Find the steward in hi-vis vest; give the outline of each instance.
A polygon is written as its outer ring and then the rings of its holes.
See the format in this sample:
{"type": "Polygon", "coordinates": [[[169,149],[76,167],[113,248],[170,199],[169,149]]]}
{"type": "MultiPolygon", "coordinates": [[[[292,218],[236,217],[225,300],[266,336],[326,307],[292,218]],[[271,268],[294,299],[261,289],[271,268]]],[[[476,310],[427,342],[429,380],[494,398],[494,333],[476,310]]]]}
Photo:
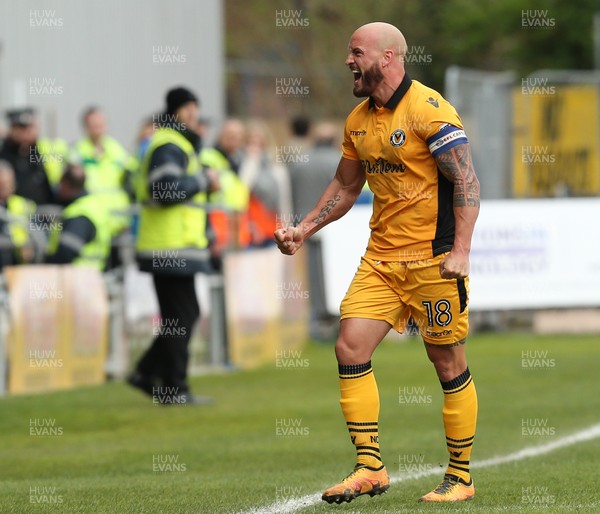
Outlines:
{"type": "Polygon", "coordinates": [[[60,138],[53,139],[47,138],[39,138],[37,141],[37,149],[42,161],[49,182],[52,187],[56,187],[62,176],[69,158],[69,147],[66,141],[60,138]]]}
{"type": "Polygon", "coordinates": [[[35,203],[21,196],[14,194],[15,188],[15,180],[13,168],[7,161],[0,161],[0,270],[5,266],[24,263],[32,260],[34,253],[29,231],[32,216],[36,210],[35,203]]]}
{"type": "Polygon", "coordinates": [[[218,174],[220,188],[218,192],[211,194],[210,201],[214,205],[209,214],[210,225],[216,237],[214,244],[219,255],[223,250],[244,248],[250,245],[251,239],[247,210],[249,205],[249,191],[247,186],[231,168],[229,161],[217,148],[206,148],[201,151],[199,157],[201,164],[208,166],[218,174]]]}
{"type": "Polygon", "coordinates": [[[91,194],[98,194],[103,196],[111,212],[110,226],[113,239],[129,227],[129,217],[125,212],[130,208],[130,200],[126,187],[128,179],[128,174],[132,173],[130,168],[133,161],[123,146],[115,139],[107,134],[107,124],[106,117],[103,111],[96,107],[86,109],[82,121],[87,135],[74,144],[71,156],[71,161],[82,165],[85,171],[85,189],[91,194]]]}
{"type": "Polygon", "coordinates": [[[189,275],[199,271],[206,271],[207,261],[209,256],[206,229],[207,215],[205,210],[208,179],[200,167],[194,145],[183,133],[170,126],[166,126],[157,130],[153,136],[141,167],[138,188],[138,200],[141,204],[141,210],[139,232],[136,248],[140,269],[151,273],[189,275]]]}
{"type": "Polygon", "coordinates": [[[207,234],[206,192],[211,189],[212,181],[200,165],[197,158],[201,145],[200,137],[194,130],[198,114],[198,98],[186,88],[175,88],[166,95],[167,110],[156,121],[158,128],[151,139],[140,169],[137,195],[141,208],[136,253],[140,269],[152,273],[154,285],[160,309],[161,324],[152,345],[138,362],[135,372],[128,379],[129,384],[152,396],[155,403],[204,403],[202,399],[191,395],[187,382],[188,346],[192,332],[200,316],[200,310],[195,289],[194,273],[201,271],[210,271],[207,234]]]}
{"type": "Polygon", "coordinates": [[[58,198],[65,206],[61,223],[52,223],[48,245],[46,262],[56,264],[71,264],[92,267],[102,271],[106,268],[110,252],[110,212],[105,200],[101,195],[87,194],[84,188],[85,175],[82,168],[77,165],[69,165],[58,185],[58,198]]]}

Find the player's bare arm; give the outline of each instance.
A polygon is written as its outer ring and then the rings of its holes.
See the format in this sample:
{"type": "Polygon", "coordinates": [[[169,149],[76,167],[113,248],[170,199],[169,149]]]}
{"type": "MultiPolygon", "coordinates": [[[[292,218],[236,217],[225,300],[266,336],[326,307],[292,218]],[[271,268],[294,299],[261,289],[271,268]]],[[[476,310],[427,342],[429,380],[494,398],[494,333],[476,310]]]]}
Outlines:
{"type": "Polygon", "coordinates": [[[450,253],[440,264],[440,270],[442,278],[450,279],[465,278],[469,273],[469,255],[473,230],[479,212],[480,198],[480,185],[473,166],[469,143],[464,143],[455,146],[447,151],[436,156],[436,160],[439,170],[448,180],[454,184],[453,205],[455,220],[455,239],[453,247],[450,253]]]}
{"type": "Polygon", "coordinates": [[[361,191],[366,179],[364,171],[360,161],[341,158],[335,175],[312,211],[295,227],[289,227],[276,230],[274,234],[277,245],[281,252],[287,255],[293,255],[302,245],[306,239],[328,224],[338,219],[348,212],[355,202],[361,191]]]}

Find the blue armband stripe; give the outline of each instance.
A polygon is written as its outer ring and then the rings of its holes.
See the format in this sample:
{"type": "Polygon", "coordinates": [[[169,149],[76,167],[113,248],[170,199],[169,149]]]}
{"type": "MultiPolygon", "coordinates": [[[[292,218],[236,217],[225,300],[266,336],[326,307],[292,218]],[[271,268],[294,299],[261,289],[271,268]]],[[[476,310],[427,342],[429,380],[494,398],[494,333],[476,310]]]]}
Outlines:
{"type": "Polygon", "coordinates": [[[468,143],[468,140],[463,129],[457,127],[452,125],[447,125],[427,140],[430,151],[434,157],[460,144],[468,143]]]}

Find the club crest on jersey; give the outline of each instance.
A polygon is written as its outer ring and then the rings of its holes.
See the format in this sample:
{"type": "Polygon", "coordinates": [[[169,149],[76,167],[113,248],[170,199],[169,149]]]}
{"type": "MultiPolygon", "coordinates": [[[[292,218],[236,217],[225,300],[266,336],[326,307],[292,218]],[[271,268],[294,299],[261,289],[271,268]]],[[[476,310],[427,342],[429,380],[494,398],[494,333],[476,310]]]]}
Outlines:
{"type": "Polygon", "coordinates": [[[397,129],[391,134],[390,138],[390,142],[394,147],[398,147],[402,146],[405,142],[406,140],[406,136],[405,132],[401,129],[397,129]]]}

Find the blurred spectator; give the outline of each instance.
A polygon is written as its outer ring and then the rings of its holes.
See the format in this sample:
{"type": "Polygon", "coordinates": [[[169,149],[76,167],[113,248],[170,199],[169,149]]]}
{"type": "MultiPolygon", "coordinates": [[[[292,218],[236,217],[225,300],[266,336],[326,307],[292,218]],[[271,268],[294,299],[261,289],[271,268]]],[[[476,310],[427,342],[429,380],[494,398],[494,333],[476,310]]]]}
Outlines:
{"type": "Polygon", "coordinates": [[[179,404],[206,403],[209,399],[192,396],[186,377],[189,355],[188,347],[194,327],[201,315],[195,288],[194,273],[208,270],[209,255],[206,228],[207,215],[202,207],[206,201],[205,192],[215,187],[215,181],[199,164],[197,156],[200,149],[200,137],[192,130],[198,117],[199,105],[197,97],[187,89],[180,87],[169,91],[166,97],[166,113],[161,118],[161,126],[153,135],[141,167],[138,195],[142,207],[136,248],[138,261],[141,271],[151,272],[160,309],[161,325],[159,333],[138,363],[134,372],[128,379],[129,384],[141,390],[163,404],[179,404]]]}
{"type": "Polygon", "coordinates": [[[69,156],[69,147],[66,141],[60,138],[51,139],[49,138],[39,138],[37,141],[37,148],[42,157],[44,168],[51,186],[53,189],[57,186],[64,172],[69,156]]]}
{"type": "Polygon", "coordinates": [[[333,178],[341,155],[341,150],[336,144],[338,131],[332,123],[323,122],[316,126],[314,132],[314,142],[311,148],[307,149],[306,158],[298,160],[289,165],[289,172],[291,184],[293,211],[296,218],[301,219],[312,210],[326,187],[333,178]]]}
{"type": "Polygon", "coordinates": [[[255,121],[249,124],[245,157],[239,173],[240,177],[250,190],[250,200],[248,214],[253,245],[258,246],[269,244],[274,244],[273,234],[277,227],[277,223],[283,213],[289,213],[291,209],[290,189],[289,178],[287,170],[282,164],[275,162],[275,149],[269,132],[265,124],[261,122],[255,121]]]}
{"type": "MultiPolygon", "coordinates": [[[[143,120],[135,140],[135,156],[130,159],[129,169],[129,173],[127,173],[124,188],[129,194],[132,201],[135,201],[137,192],[140,186],[141,177],[140,176],[141,166],[145,155],[148,149],[153,135],[159,123],[161,114],[155,114],[143,120]]],[[[130,226],[133,237],[137,237],[139,226],[139,214],[136,210],[130,217],[130,226]]]]}
{"type": "MultiPolygon", "coordinates": [[[[294,220],[301,220],[314,208],[322,193],[333,178],[341,156],[341,150],[337,143],[338,131],[332,123],[323,122],[318,124],[314,130],[314,145],[308,152],[305,159],[300,159],[289,166],[293,206],[294,220]]],[[[338,322],[337,317],[332,316],[328,311],[326,306],[321,238],[319,232],[306,241],[308,256],[308,273],[310,297],[311,317],[310,333],[312,338],[318,340],[328,340],[334,338],[338,322]]]]}
{"type": "Polygon", "coordinates": [[[211,122],[209,118],[203,117],[201,116],[197,121],[196,129],[201,139],[203,148],[205,146],[208,140],[208,136],[211,128],[211,122]]]}
{"type": "Polygon", "coordinates": [[[57,223],[50,234],[46,262],[54,264],[70,264],[88,266],[102,270],[106,268],[110,252],[110,211],[103,196],[96,194],[88,194],[84,187],[85,181],[85,174],[83,168],[79,165],[72,164],[67,167],[58,185],[57,198],[60,204],[64,206],[62,223],[57,223]]]}
{"type": "Polygon", "coordinates": [[[9,132],[0,153],[0,158],[9,162],[14,170],[16,185],[16,194],[31,200],[38,205],[50,204],[54,202],[53,195],[44,164],[45,159],[37,145],[38,135],[38,123],[34,110],[30,108],[24,108],[6,112],[10,125],[9,132]]]}
{"type": "Polygon", "coordinates": [[[143,122],[136,138],[136,158],[140,164],[148,148],[153,135],[156,129],[157,121],[160,115],[154,115],[146,119],[143,122]]]}
{"type": "Polygon", "coordinates": [[[307,152],[310,145],[310,139],[309,139],[311,128],[311,120],[306,116],[302,115],[298,115],[291,118],[290,124],[291,136],[288,145],[298,148],[298,153],[304,154],[307,152]]]}
{"type": "MultiPolygon", "coordinates": [[[[128,180],[127,175],[132,172],[135,165],[122,145],[112,137],[107,134],[107,123],[105,113],[96,107],[90,107],[83,114],[82,121],[86,136],[74,144],[71,161],[82,165],[85,173],[85,188],[91,194],[99,194],[103,196],[111,212],[110,226],[112,238],[116,237],[129,226],[129,216],[123,213],[129,209],[130,201],[125,187],[128,180]]],[[[117,255],[113,254],[113,260],[118,260],[117,255]]]]}
{"type": "MultiPolygon", "coordinates": [[[[214,159],[220,159],[224,158],[228,163],[227,168],[238,174],[243,156],[243,151],[245,140],[245,127],[241,120],[231,118],[225,121],[221,129],[215,145],[210,153],[211,161],[214,154],[218,154],[214,159]]],[[[224,168],[224,166],[219,166],[219,168],[224,168]]]]}
{"type": "Polygon", "coordinates": [[[218,136],[217,142],[214,148],[204,148],[200,154],[201,164],[214,170],[218,175],[220,190],[209,195],[210,204],[213,204],[209,213],[209,220],[214,239],[211,245],[215,266],[220,267],[220,259],[224,250],[248,247],[251,241],[247,215],[249,192],[247,187],[238,176],[239,164],[244,142],[245,129],[243,123],[236,119],[230,119],[225,121],[218,136]]]}
{"type": "Polygon", "coordinates": [[[31,219],[31,215],[35,213],[35,203],[23,197],[15,194],[15,179],[13,167],[6,161],[0,161],[0,270],[5,266],[30,262],[33,257],[33,249],[31,245],[28,228],[31,219]]]}

